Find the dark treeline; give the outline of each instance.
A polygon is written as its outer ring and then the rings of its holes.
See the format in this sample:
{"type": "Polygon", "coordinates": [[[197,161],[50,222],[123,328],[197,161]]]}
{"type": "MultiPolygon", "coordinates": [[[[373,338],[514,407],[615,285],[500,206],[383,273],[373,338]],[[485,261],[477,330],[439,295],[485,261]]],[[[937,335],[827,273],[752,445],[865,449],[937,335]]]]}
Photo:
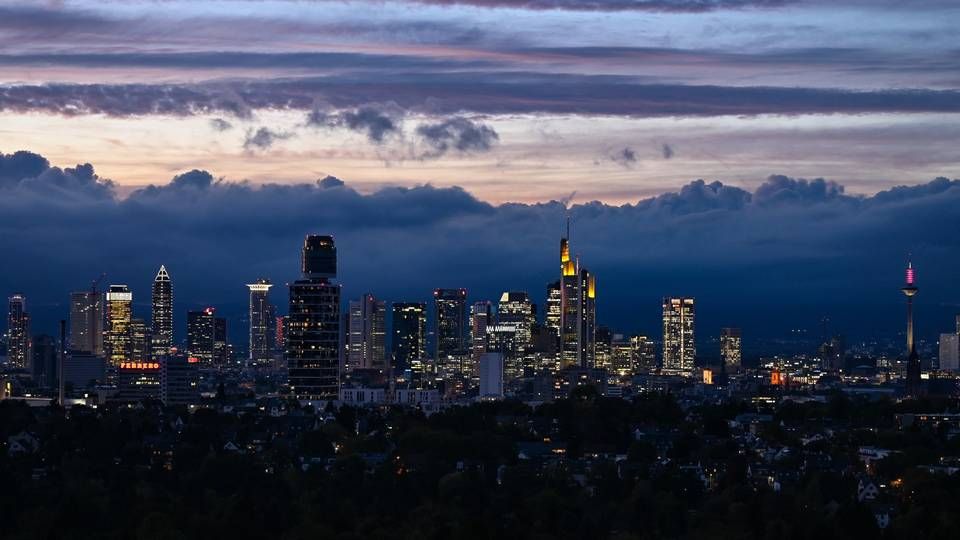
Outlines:
{"type": "Polygon", "coordinates": [[[943,432],[898,429],[892,418],[905,404],[857,402],[838,396],[825,403],[787,404],[770,411],[774,418],[748,437],[729,421],[756,408],[740,403],[683,409],[668,395],[646,395],[633,401],[605,398],[583,389],[569,399],[533,408],[512,401],[448,409],[432,415],[401,408],[378,411],[345,407],[316,412],[283,402],[284,415],[257,409],[241,412],[202,408],[192,413],[153,405],[102,409],[74,408],[67,417],[59,407],[34,409],[13,401],[0,402],[0,519],[5,539],[61,538],[160,539],[194,538],[473,539],[582,539],[593,538],[800,539],[955,538],[960,528],[960,475],[935,475],[917,467],[960,452],[960,444],[943,432]],[[857,500],[858,479],[867,473],[856,452],[864,444],[899,450],[879,463],[872,475],[901,482],[887,501],[896,508],[890,526],[881,532],[868,505],[857,500]],[[796,471],[795,480],[777,489],[758,477],[755,443],[800,450],[779,460],[777,468],[796,471]],[[804,444],[798,434],[811,425],[830,426],[833,438],[804,444]],[[818,469],[807,467],[803,455],[815,452],[843,465],[818,469]],[[22,441],[28,432],[36,447],[22,441]]]}

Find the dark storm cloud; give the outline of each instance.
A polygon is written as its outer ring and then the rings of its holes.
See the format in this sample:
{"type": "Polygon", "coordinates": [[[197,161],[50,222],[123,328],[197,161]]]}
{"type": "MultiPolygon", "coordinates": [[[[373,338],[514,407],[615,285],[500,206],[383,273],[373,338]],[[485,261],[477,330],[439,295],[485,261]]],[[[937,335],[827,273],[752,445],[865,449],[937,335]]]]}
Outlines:
{"type": "Polygon", "coordinates": [[[249,150],[257,149],[264,150],[271,147],[278,141],[284,140],[293,137],[293,133],[276,131],[266,127],[261,127],[256,129],[251,128],[247,131],[243,145],[244,149],[249,150]]]}
{"type": "MultiPolygon", "coordinates": [[[[372,103],[393,103],[402,110],[436,114],[459,114],[465,111],[487,114],[545,113],[641,116],[690,116],[894,112],[960,112],[960,90],[908,90],[852,91],[836,89],[767,87],[737,87],[643,84],[633,77],[509,73],[470,72],[454,74],[399,74],[391,78],[389,86],[373,74],[180,85],[162,84],[90,85],[64,84],[0,86],[0,112],[49,112],[67,115],[102,114],[111,116],[225,114],[248,118],[255,109],[313,110],[318,101],[338,110],[354,110],[372,103]]],[[[354,119],[355,126],[366,127],[361,119],[354,119]]]]}
{"type": "Polygon", "coordinates": [[[374,54],[346,52],[309,52],[269,53],[222,51],[205,52],[159,53],[59,53],[0,55],[0,65],[29,67],[40,66],[63,66],[97,68],[159,68],[193,70],[226,69],[240,70],[252,69],[282,70],[286,69],[309,70],[338,70],[343,69],[389,71],[434,69],[464,69],[490,67],[497,65],[491,61],[473,60],[461,60],[404,55],[374,54]]]}
{"type": "Polygon", "coordinates": [[[344,128],[354,131],[364,133],[371,142],[378,144],[383,143],[388,136],[398,133],[400,129],[401,113],[396,106],[381,109],[373,106],[366,106],[355,109],[337,112],[329,112],[320,110],[311,111],[307,116],[306,125],[310,127],[325,128],[344,128]]]}
{"type": "Polygon", "coordinates": [[[55,197],[59,203],[71,203],[80,199],[93,200],[113,199],[113,183],[96,175],[91,164],[79,164],[72,168],[52,167],[46,159],[39,155],[24,151],[18,151],[8,155],[0,153],[0,193],[10,197],[16,194],[24,196],[28,201],[35,197],[55,197]]]}
{"type": "MultiPolygon", "coordinates": [[[[436,286],[468,287],[472,299],[495,298],[504,290],[526,290],[542,300],[545,285],[556,277],[558,240],[566,212],[563,202],[489,205],[458,188],[389,188],[364,195],[333,179],[310,183],[260,186],[220,180],[202,170],[186,171],[168,184],[137,190],[125,199],[114,198],[110,184],[98,178],[89,165],[59,170],[34,154],[20,153],[0,157],[0,234],[11,257],[0,258],[0,295],[22,289],[36,306],[60,305],[45,313],[37,306],[38,331],[48,331],[66,309],[66,294],[106,271],[111,281],[131,284],[138,298],[148,298],[150,280],[161,262],[175,275],[179,314],[194,305],[214,305],[239,318],[245,310],[245,281],[266,275],[279,284],[297,277],[299,243],[307,232],[336,234],[345,299],[370,291],[389,300],[421,300],[436,286]]],[[[913,251],[926,301],[921,309],[927,334],[939,333],[936,306],[957,303],[960,293],[953,271],[960,263],[960,181],[943,179],[868,196],[849,195],[834,181],[773,176],[754,191],[699,179],[674,192],[620,207],[594,202],[572,206],[572,248],[584,264],[599,275],[599,320],[621,330],[657,333],[659,298],[667,294],[692,294],[698,299],[698,332],[707,338],[722,324],[741,324],[754,336],[793,324],[814,326],[824,313],[851,331],[899,331],[902,316],[898,287],[905,255],[913,251]]],[[[278,287],[274,300],[282,305],[284,294],[278,287]]]]}
{"type": "Polygon", "coordinates": [[[418,126],[416,132],[429,149],[420,156],[426,158],[439,158],[452,150],[462,154],[479,153],[489,151],[495,143],[499,141],[499,135],[493,128],[481,123],[462,117],[455,117],[435,123],[426,123],[418,126]]]}

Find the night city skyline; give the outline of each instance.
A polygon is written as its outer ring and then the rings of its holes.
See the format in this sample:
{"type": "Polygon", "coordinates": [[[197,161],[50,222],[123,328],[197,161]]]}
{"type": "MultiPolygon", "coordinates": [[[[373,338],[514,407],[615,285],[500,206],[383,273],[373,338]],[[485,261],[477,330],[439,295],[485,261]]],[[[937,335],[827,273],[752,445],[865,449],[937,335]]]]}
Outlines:
{"type": "Polygon", "coordinates": [[[13,540],[87,539],[709,540],[942,540],[957,537],[960,461],[960,0],[0,0],[0,537],[13,540]]]}

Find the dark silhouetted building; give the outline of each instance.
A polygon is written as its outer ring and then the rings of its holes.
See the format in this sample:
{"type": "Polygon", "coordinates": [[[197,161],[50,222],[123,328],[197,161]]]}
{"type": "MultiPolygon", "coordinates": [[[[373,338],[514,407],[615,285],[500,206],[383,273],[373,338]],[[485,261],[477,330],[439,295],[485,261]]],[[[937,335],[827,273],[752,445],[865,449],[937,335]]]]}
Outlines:
{"type": "Polygon", "coordinates": [[[200,401],[199,382],[199,361],[181,354],[163,357],[160,361],[161,399],[166,406],[196,404],[200,401]]]}
{"type": "Polygon", "coordinates": [[[252,283],[247,285],[249,292],[249,313],[248,360],[252,363],[258,365],[269,364],[273,358],[274,345],[276,341],[275,335],[271,335],[271,330],[275,330],[275,317],[274,309],[269,300],[269,291],[272,285],[268,279],[261,278],[252,283]]]}
{"type": "Polygon", "coordinates": [[[291,284],[289,290],[289,310],[285,337],[290,391],[297,399],[310,401],[315,400],[336,400],[339,394],[340,342],[340,302],[341,286],[330,281],[336,277],[337,254],[333,236],[310,235],[305,238],[302,252],[301,267],[303,278],[291,284]]]}
{"type": "Polygon", "coordinates": [[[721,358],[725,369],[730,372],[735,373],[740,371],[742,364],[742,337],[740,328],[722,328],[720,336],[720,348],[721,358]]]}
{"type": "Polygon", "coordinates": [[[35,383],[42,388],[56,388],[58,384],[58,371],[59,349],[56,338],[45,334],[33,336],[32,343],[32,351],[31,374],[35,383]]]}
{"type": "Polygon", "coordinates": [[[69,323],[70,327],[69,348],[78,351],[83,351],[102,356],[104,352],[104,313],[103,296],[95,287],[88,291],[73,292],[70,296],[70,308],[69,323]]]}
{"type": "Polygon", "coordinates": [[[435,309],[434,324],[435,348],[434,353],[435,371],[439,373],[446,371],[462,372],[462,359],[467,353],[468,320],[466,303],[467,293],[466,289],[435,289],[434,294],[435,309]]]}
{"type": "Polygon", "coordinates": [[[215,308],[209,307],[199,311],[189,311],[187,318],[187,354],[189,358],[196,358],[203,366],[209,366],[226,362],[226,320],[215,316],[215,308]]]}
{"type": "Polygon", "coordinates": [[[426,316],[427,308],[425,303],[407,303],[392,303],[392,341],[391,345],[394,371],[400,372],[417,367],[422,368],[422,364],[426,357],[426,316]]]}

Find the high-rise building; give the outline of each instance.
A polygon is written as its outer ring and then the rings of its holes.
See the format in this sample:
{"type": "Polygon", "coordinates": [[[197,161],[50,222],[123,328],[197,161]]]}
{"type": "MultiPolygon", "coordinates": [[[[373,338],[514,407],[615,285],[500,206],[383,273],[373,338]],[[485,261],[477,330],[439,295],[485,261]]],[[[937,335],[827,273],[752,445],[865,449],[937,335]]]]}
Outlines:
{"type": "Polygon", "coordinates": [[[496,325],[488,326],[488,351],[501,353],[503,357],[503,364],[504,376],[510,380],[523,375],[525,366],[534,369],[533,340],[533,329],[536,322],[536,314],[535,307],[526,292],[513,291],[503,293],[498,304],[496,325]]]}
{"type": "Polygon", "coordinates": [[[134,362],[145,362],[151,359],[151,351],[157,351],[152,346],[152,335],[143,319],[131,319],[129,327],[130,339],[130,350],[129,361],[134,362]]]}
{"type": "Polygon", "coordinates": [[[42,335],[34,336],[32,340],[32,351],[31,374],[34,381],[40,388],[56,388],[58,383],[58,371],[59,349],[56,339],[43,333],[42,335]]]}
{"type": "Polygon", "coordinates": [[[608,327],[602,326],[598,326],[595,331],[594,360],[593,364],[596,369],[610,369],[612,362],[612,355],[613,333],[608,327]]]}
{"type": "Polygon", "coordinates": [[[561,284],[559,280],[548,284],[547,289],[546,309],[545,313],[544,324],[546,328],[550,329],[559,336],[561,320],[562,301],[561,284]]]}
{"type": "Polygon", "coordinates": [[[169,355],[173,344],[173,297],[172,282],[165,266],[161,265],[152,286],[151,336],[151,354],[153,358],[169,355]]]}
{"type": "Polygon", "coordinates": [[[590,271],[580,265],[579,259],[572,259],[570,251],[570,235],[568,222],[566,237],[561,238],[560,250],[561,266],[560,293],[560,367],[565,368],[569,367],[594,368],[596,352],[596,278],[590,271]]]}
{"type": "Polygon", "coordinates": [[[104,351],[104,315],[103,296],[95,287],[88,291],[73,292],[70,296],[70,312],[69,321],[70,327],[69,350],[88,352],[97,355],[102,355],[104,351]]]}
{"type": "Polygon", "coordinates": [[[467,289],[435,289],[434,294],[435,309],[434,324],[434,331],[435,345],[434,356],[435,368],[438,373],[445,370],[451,370],[458,373],[462,372],[462,359],[467,352],[468,321],[466,303],[467,289]]]}
{"type": "Polygon", "coordinates": [[[128,362],[131,354],[131,342],[130,325],[132,318],[132,293],[127,285],[110,285],[106,298],[107,305],[106,309],[107,315],[104,345],[107,355],[108,365],[113,368],[117,368],[122,362],[128,362]]]}
{"type": "Polygon", "coordinates": [[[504,292],[501,296],[497,310],[497,323],[501,325],[511,325],[516,327],[515,341],[512,345],[514,349],[520,352],[526,352],[532,345],[532,330],[536,320],[536,309],[526,292],[512,291],[514,292],[504,292]]]}
{"type": "Polygon", "coordinates": [[[8,363],[16,368],[25,369],[30,368],[31,356],[30,318],[27,308],[25,295],[15,294],[8,298],[7,335],[7,353],[8,363]]]}
{"type": "Polygon", "coordinates": [[[901,292],[905,295],[907,302],[907,328],[906,333],[907,355],[907,371],[906,390],[908,395],[916,397],[921,394],[921,368],[919,356],[916,350],[914,339],[913,310],[913,299],[918,292],[918,288],[915,283],[916,274],[910,261],[905,273],[905,285],[901,288],[901,292]]]}
{"type": "Polygon", "coordinates": [[[720,336],[720,345],[721,359],[726,370],[735,373],[740,371],[742,363],[742,340],[740,328],[722,328],[720,336]]]}
{"type": "Polygon", "coordinates": [[[201,310],[189,311],[187,315],[187,354],[188,358],[197,360],[201,365],[210,366],[215,363],[216,353],[216,317],[214,308],[210,307],[201,310]]]}
{"type": "Polygon", "coordinates": [[[228,342],[227,323],[225,318],[219,317],[214,317],[214,341],[213,346],[214,362],[219,365],[226,364],[230,357],[230,347],[228,342]]]}
{"type": "Polygon", "coordinates": [[[249,320],[248,359],[253,364],[268,364],[272,361],[273,345],[276,341],[275,336],[271,336],[270,332],[275,316],[273,308],[269,301],[269,291],[272,285],[268,279],[261,278],[252,283],[247,285],[249,292],[249,320]]]}
{"type": "Polygon", "coordinates": [[[610,360],[607,369],[620,376],[628,376],[633,375],[635,366],[634,353],[634,348],[630,339],[626,339],[622,334],[613,334],[610,344],[610,360]]]}
{"type": "Polygon", "coordinates": [[[494,323],[494,316],[492,303],[489,301],[479,301],[472,304],[470,312],[470,345],[472,353],[472,364],[479,365],[480,356],[488,350],[488,345],[487,328],[494,323]]]}
{"type": "Polygon", "coordinates": [[[378,300],[371,294],[367,293],[358,300],[349,301],[346,369],[350,371],[357,370],[383,370],[387,369],[385,354],[385,302],[378,300]]]}
{"type": "Polygon", "coordinates": [[[639,335],[630,337],[630,342],[634,352],[634,372],[648,372],[657,369],[656,346],[653,340],[646,336],[639,335]]]}
{"type": "Polygon", "coordinates": [[[692,374],[695,366],[696,353],[694,328],[695,316],[694,299],[687,297],[665,297],[662,304],[663,322],[663,352],[662,361],[664,370],[680,373],[692,374]]]}
{"type": "Polygon", "coordinates": [[[426,318],[427,306],[423,303],[392,303],[392,348],[393,366],[395,370],[401,372],[422,364],[426,356],[426,318]]]}
{"type": "Polygon", "coordinates": [[[184,355],[178,354],[165,357],[160,359],[160,398],[164,405],[168,406],[177,405],[189,405],[200,402],[199,377],[199,362],[184,355]]]}
{"type": "Polygon", "coordinates": [[[333,400],[339,397],[340,363],[340,285],[331,281],[336,277],[337,263],[336,247],[332,236],[309,235],[305,238],[301,261],[302,278],[289,286],[289,310],[285,337],[290,391],[298,400],[333,400]]]}
{"type": "Polygon", "coordinates": [[[481,355],[479,363],[479,397],[482,399],[498,399],[503,397],[504,393],[503,387],[504,373],[504,360],[502,354],[495,352],[491,352],[481,355]]]}
{"type": "Polygon", "coordinates": [[[939,346],[939,370],[954,372],[960,371],[960,336],[955,333],[944,333],[940,335],[939,346]]]}

